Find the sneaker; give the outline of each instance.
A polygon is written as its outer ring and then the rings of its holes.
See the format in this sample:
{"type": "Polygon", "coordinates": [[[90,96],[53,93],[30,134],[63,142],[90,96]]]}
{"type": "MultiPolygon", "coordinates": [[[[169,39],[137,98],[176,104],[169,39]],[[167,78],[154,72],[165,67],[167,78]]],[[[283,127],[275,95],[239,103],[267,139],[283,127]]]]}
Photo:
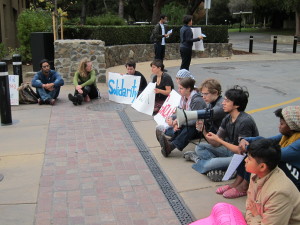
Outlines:
{"type": "Polygon", "coordinates": [[[160,125],[156,126],[156,136],[158,143],[160,140],[160,138],[163,134],[164,136],[164,126],[163,125],[160,125]]]}
{"type": "Polygon", "coordinates": [[[55,99],[51,99],[49,104],[52,105],[56,104],[55,103],[55,99]]]}
{"type": "Polygon", "coordinates": [[[42,99],[39,98],[38,100],[38,104],[41,105],[44,103],[42,99]]]}
{"type": "Polygon", "coordinates": [[[214,182],[218,182],[222,181],[222,179],[224,176],[225,175],[225,171],[219,170],[212,170],[210,171],[206,174],[208,178],[214,182]]]}
{"type": "Polygon", "coordinates": [[[164,136],[166,135],[162,135],[160,139],[160,143],[162,147],[161,150],[161,152],[164,157],[168,157],[168,156],[171,152],[171,151],[175,149],[175,146],[164,136]]]}
{"type": "Polygon", "coordinates": [[[188,161],[192,161],[196,163],[197,163],[197,162],[199,159],[197,154],[193,151],[188,151],[183,154],[183,158],[184,158],[188,161]]]}
{"type": "Polygon", "coordinates": [[[78,104],[78,100],[77,96],[73,96],[70,92],[68,95],[68,99],[73,102],[74,105],[77,105],[78,104]]]}

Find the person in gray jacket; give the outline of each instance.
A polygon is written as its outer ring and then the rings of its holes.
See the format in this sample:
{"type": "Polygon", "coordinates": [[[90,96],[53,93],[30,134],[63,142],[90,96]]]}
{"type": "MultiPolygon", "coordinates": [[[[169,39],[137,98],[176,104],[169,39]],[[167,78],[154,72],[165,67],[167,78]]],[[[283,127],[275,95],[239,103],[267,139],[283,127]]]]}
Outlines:
{"type": "MultiPolygon", "coordinates": [[[[166,157],[176,148],[181,151],[189,144],[189,140],[197,138],[198,132],[195,125],[197,121],[193,120],[187,122],[189,123],[183,125],[179,129],[177,120],[175,115],[171,115],[173,116],[167,118],[166,121],[169,126],[164,132],[158,129],[156,130],[156,134],[157,138],[160,143],[161,147],[161,153],[166,157]],[[171,135],[171,139],[166,138],[165,134],[171,135]]],[[[178,84],[178,91],[182,97],[180,103],[180,108],[190,111],[194,110],[198,110],[206,108],[206,104],[199,93],[194,89],[195,80],[189,77],[180,80],[178,84]]]]}

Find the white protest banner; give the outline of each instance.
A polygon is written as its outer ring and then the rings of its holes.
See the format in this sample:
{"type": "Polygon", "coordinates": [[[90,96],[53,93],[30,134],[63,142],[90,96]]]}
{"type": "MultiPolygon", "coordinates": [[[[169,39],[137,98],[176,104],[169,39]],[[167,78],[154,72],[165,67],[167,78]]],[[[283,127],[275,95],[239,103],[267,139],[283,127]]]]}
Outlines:
{"type": "Polygon", "coordinates": [[[179,105],[181,97],[181,95],[179,94],[173,89],[164,103],[157,114],[154,116],[154,120],[156,121],[158,125],[163,125],[167,126],[165,119],[170,116],[174,113],[176,109],[179,105]]]}
{"type": "Polygon", "coordinates": [[[155,94],[154,90],[156,87],[156,83],[152,83],[150,82],[144,90],[136,99],[132,104],[131,106],[138,111],[146,114],[151,115],[153,114],[155,99],[155,94]]]}
{"type": "MultiPolygon", "coordinates": [[[[193,45],[192,50],[203,51],[204,51],[204,49],[203,40],[199,40],[201,41],[193,42],[193,45]]],[[[198,37],[203,34],[202,33],[202,32],[200,27],[195,27],[197,28],[191,28],[193,33],[193,38],[197,38],[198,37]]]]}
{"type": "Polygon", "coordinates": [[[140,78],[139,76],[127,75],[120,75],[119,73],[115,73],[109,72],[108,88],[109,88],[108,92],[109,96],[109,100],[125,104],[131,104],[136,98],[138,93],[140,82],[140,78]]]}
{"type": "Polygon", "coordinates": [[[10,75],[8,76],[9,80],[9,84],[10,98],[10,104],[13,105],[19,105],[19,93],[18,89],[19,85],[19,76],[17,75],[10,75]]]}

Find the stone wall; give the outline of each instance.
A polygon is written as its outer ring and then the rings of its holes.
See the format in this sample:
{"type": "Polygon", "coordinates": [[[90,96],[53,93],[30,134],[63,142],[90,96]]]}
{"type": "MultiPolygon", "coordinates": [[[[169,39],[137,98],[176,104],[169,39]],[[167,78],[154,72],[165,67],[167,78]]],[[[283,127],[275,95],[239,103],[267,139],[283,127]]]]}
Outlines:
{"type": "MultiPolygon", "coordinates": [[[[111,46],[106,46],[105,57],[106,66],[109,67],[125,64],[129,59],[131,59],[137,62],[151,61],[154,57],[154,48],[152,44],[139,44],[135,45],[111,46]]],[[[205,52],[193,51],[193,57],[200,58],[223,57],[230,57],[232,54],[232,43],[204,43],[205,52]]],[[[165,60],[180,59],[179,43],[167,43],[166,47],[165,60]]]]}
{"type": "MultiPolygon", "coordinates": [[[[115,46],[104,46],[104,42],[99,40],[58,40],[54,42],[55,56],[55,61],[54,59],[55,68],[64,78],[66,82],[72,82],[73,77],[78,67],[78,65],[81,59],[87,57],[93,62],[93,67],[96,71],[98,82],[106,82],[106,68],[125,64],[128,60],[132,60],[139,62],[151,61],[154,57],[154,48],[152,44],[123,45],[115,46]]],[[[232,44],[224,43],[204,43],[205,51],[203,52],[197,51],[193,51],[193,57],[201,58],[220,57],[230,57],[232,54],[232,44]]],[[[165,58],[167,60],[180,59],[179,47],[179,43],[168,43],[166,47],[165,58]]]]}
{"type": "Polygon", "coordinates": [[[72,82],[74,75],[78,68],[80,61],[84,58],[90,59],[93,63],[93,69],[96,71],[98,82],[102,82],[103,78],[105,83],[106,76],[105,49],[104,42],[99,40],[57,40],[54,44],[55,58],[54,62],[55,68],[63,77],[66,82],[72,82]]]}

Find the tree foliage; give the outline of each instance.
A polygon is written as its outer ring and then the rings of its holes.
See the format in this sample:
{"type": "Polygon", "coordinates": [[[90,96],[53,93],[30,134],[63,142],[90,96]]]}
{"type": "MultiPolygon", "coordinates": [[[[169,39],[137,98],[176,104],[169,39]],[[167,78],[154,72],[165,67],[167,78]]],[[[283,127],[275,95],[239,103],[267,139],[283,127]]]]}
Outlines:
{"type": "Polygon", "coordinates": [[[22,54],[22,58],[26,61],[27,61],[31,60],[30,41],[30,34],[33,32],[50,32],[52,29],[52,19],[51,14],[49,11],[39,10],[24,10],[19,16],[17,22],[17,29],[18,33],[17,36],[20,43],[20,53],[22,54]]]}

